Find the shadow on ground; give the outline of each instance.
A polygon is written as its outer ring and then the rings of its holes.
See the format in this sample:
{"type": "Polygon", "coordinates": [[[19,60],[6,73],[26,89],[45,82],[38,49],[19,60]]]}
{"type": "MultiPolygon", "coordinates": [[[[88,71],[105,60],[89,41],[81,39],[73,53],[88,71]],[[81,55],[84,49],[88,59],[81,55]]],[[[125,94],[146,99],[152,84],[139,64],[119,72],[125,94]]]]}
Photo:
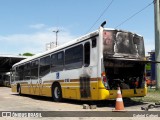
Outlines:
{"type": "MultiPolygon", "coordinates": [[[[64,99],[60,102],[63,103],[71,104],[80,105],[86,104],[91,105],[96,105],[96,106],[101,108],[102,107],[109,107],[114,108],[115,106],[116,101],[115,100],[111,100],[95,101],[86,101],[74,100],[64,99]]],[[[123,100],[125,108],[126,107],[130,107],[135,106],[148,104],[148,103],[137,101],[135,101],[129,98],[124,98],[123,100]]],[[[51,97],[38,96],[34,95],[24,95],[24,94],[19,97],[28,97],[35,100],[43,101],[54,102],[51,97]]],[[[17,94],[13,94],[11,95],[20,96],[17,94]]]]}

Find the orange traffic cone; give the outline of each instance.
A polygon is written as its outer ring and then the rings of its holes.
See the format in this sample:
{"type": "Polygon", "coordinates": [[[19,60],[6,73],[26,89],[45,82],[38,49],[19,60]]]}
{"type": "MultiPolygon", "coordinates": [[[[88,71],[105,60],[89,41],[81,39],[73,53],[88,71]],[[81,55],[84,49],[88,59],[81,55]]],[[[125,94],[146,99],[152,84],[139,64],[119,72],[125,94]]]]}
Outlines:
{"type": "Polygon", "coordinates": [[[120,87],[118,87],[117,96],[116,101],[116,105],[114,110],[112,111],[124,111],[124,105],[121,93],[120,87]]]}

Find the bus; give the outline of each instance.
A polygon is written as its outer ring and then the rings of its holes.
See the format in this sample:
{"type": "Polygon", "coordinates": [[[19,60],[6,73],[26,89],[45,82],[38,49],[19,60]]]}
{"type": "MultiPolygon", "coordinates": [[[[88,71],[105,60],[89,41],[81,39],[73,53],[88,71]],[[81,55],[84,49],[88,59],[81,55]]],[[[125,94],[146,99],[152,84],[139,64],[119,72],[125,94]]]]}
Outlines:
{"type": "Polygon", "coordinates": [[[0,76],[0,86],[3,86],[10,87],[10,72],[5,72],[7,73],[1,73],[0,76]]]}
{"type": "Polygon", "coordinates": [[[0,77],[0,86],[3,86],[3,80],[1,74],[0,77]]]}
{"type": "Polygon", "coordinates": [[[147,93],[147,89],[145,81],[145,64],[146,62],[143,37],[135,33],[127,31],[115,29],[105,28],[101,26],[95,31],[80,37],[74,40],[64,44],[56,47],[43,53],[37,54],[27,59],[21,61],[13,65],[11,71],[11,86],[12,92],[16,92],[21,95],[22,94],[27,94],[52,97],[54,101],[60,101],[63,99],[86,100],[100,100],[115,99],[117,95],[117,87],[121,88],[123,98],[124,97],[135,97],[139,96],[144,97],[147,93]]]}

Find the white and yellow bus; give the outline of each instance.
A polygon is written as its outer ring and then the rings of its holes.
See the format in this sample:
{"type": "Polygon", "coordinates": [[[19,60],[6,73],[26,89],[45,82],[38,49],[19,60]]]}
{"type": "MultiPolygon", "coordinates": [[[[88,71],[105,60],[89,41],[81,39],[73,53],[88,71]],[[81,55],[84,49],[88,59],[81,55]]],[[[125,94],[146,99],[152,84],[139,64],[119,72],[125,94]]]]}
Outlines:
{"type": "Polygon", "coordinates": [[[117,86],[120,86],[122,93],[123,97],[128,97],[145,96],[147,93],[147,89],[145,83],[145,57],[144,44],[143,37],[134,33],[126,31],[114,29],[110,29],[101,27],[98,30],[83,36],[79,38],[50,50],[43,53],[38,54],[30,58],[21,61],[13,66],[11,72],[11,84],[12,92],[16,92],[20,94],[29,94],[34,95],[47,96],[52,97],[54,101],[59,101],[63,98],[69,99],[84,100],[100,100],[115,99],[117,92],[117,86]]]}

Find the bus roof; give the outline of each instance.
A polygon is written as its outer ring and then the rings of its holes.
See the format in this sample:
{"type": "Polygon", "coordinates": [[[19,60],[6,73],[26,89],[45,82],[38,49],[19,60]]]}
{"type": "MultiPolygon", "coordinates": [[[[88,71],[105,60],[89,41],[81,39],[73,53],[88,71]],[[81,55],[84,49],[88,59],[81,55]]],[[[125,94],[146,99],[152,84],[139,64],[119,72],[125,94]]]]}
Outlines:
{"type": "Polygon", "coordinates": [[[135,34],[141,37],[142,37],[142,35],[132,32],[125,30],[120,29],[108,28],[104,28],[104,30],[114,30],[112,31],[116,30],[114,31],[125,32],[135,34]]]}
{"type": "MultiPolygon", "coordinates": [[[[50,50],[46,51],[42,53],[37,54],[33,56],[23,60],[13,65],[13,67],[27,62],[30,61],[37,59],[35,58],[40,58],[41,57],[57,51],[61,49],[77,43],[78,42],[80,42],[86,40],[90,38],[98,35],[99,34],[99,30],[97,30],[92,32],[91,32],[85,35],[73,40],[66,43],[62,45],[56,47],[50,50]]],[[[108,30],[115,31],[113,30],[119,31],[128,32],[130,31],[119,30],[121,29],[108,28],[104,28],[104,30],[108,30]]],[[[131,32],[129,33],[135,34],[137,33],[133,33],[131,32]]],[[[136,34],[139,36],[141,35],[136,34]]]]}
{"type": "Polygon", "coordinates": [[[61,45],[54,48],[50,50],[46,51],[42,53],[39,53],[33,56],[23,60],[13,65],[13,67],[27,62],[30,61],[37,59],[35,58],[40,58],[41,57],[49,54],[57,51],[61,49],[72,45],[82,41],[86,40],[90,38],[98,35],[99,33],[99,31],[97,30],[93,32],[92,32],[78,38],[73,40],[61,45]]]}

